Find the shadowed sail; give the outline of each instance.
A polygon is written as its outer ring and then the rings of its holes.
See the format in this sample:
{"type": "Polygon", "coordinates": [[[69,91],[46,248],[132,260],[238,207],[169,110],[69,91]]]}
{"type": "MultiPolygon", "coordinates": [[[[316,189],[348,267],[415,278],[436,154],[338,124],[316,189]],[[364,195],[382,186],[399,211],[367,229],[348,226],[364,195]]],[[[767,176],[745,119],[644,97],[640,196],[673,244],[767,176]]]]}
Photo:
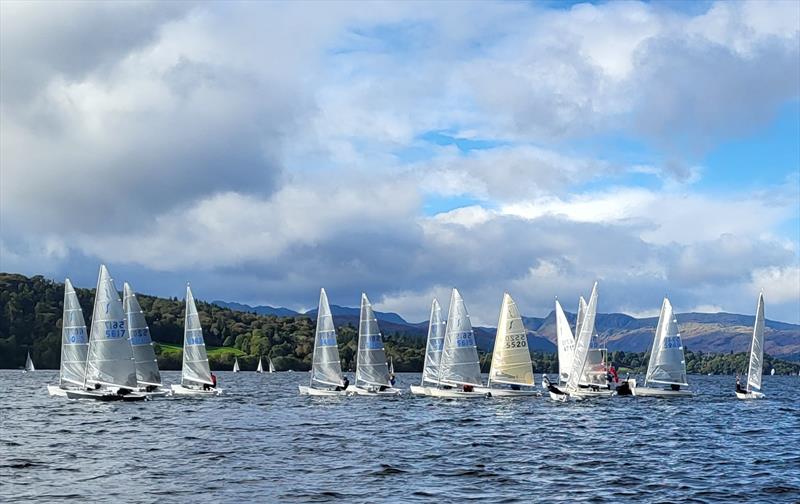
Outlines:
{"type": "Polygon", "coordinates": [[[269,373],[273,373],[276,371],[275,368],[275,367],[271,358],[268,358],[268,371],[269,373]]]}
{"type": "Polygon", "coordinates": [[[494,382],[512,385],[533,386],[534,382],[533,371],[527,339],[527,332],[525,328],[516,303],[508,293],[504,293],[497,329],[489,375],[489,385],[494,382]]]}
{"type": "MultiPolygon", "coordinates": [[[[574,352],[575,341],[567,319],[560,302],[556,299],[555,303],[556,319],[556,325],[558,352],[559,380],[562,384],[567,382],[574,352]]],[[[578,322],[577,327],[581,324],[578,322]]]]}
{"type": "Polygon", "coordinates": [[[188,386],[202,384],[213,385],[211,374],[201,325],[194,298],[189,285],[187,283],[186,297],[184,343],[181,385],[188,386]]]}
{"type": "Polygon", "coordinates": [[[574,334],[577,336],[580,332],[580,327],[583,320],[585,316],[587,308],[587,303],[583,296],[579,296],[579,303],[576,320],[576,325],[574,334]]]}
{"type": "Polygon", "coordinates": [[[465,304],[459,292],[455,288],[452,290],[439,373],[439,381],[446,384],[457,385],[481,385],[481,370],[473,330],[465,304]]]}
{"type": "Polygon", "coordinates": [[[60,371],[60,385],[70,384],[82,386],[84,381],[88,348],[88,335],[81,306],[70,280],[66,278],[65,285],[64,306],[62,320],[62,337],[60,371]]]}
{"type": "Polygon", "coordinates": [[[567,386],[568,390],[577,390],[579,386],[579,381],[584,369],[589,349],[590,341],[594,331],[598,295],[597,290],[597,283],[595,281],[585,315],[580,324],[580,332],[577,337],[572,362],[570,368],[567,386]]]}
{"type": "Polygon", "coordinates": [[[435,385],[439,383],[439,368],[444,340],[445,330],[445,323],[442,319],[441,307],[437,299],[434,298],[432,302],[427,339],[425,358],[421,384],[424,386],[427,383],[435,385]]]}
{"type": "Polygon", "coordinates": [[[162,386],[162,381],[149,329],[144,314],[130,285],[125,281],[123,288],[123,303],[130,333],[130,340],[133,351],[137,377],[138,385],[153,386],[162,386]]]}
{"type": "Polygon", "coordinates": [[[30,353],[28,352],[26,357],[25,370],[25,371],[32,372],[30,371],[35,371],[35,367],[32,360],[30,356],[30,353]]]}
{"type": "Polygon", "coordinates": [[[137,388],[136,371],[127,323],[121,300],[107,269],[103,264],[100,269],[96,291],[87,359],[85,385],[99,384],[104,386],[121,387],[132,389],[137,388]]]}
{"type": "Polygon", "coordinates": [[[362,293],[361,304],[355,386],[382,386],[391,387],[383,342],[376,317],[366,294],[362,293]]]}
{"type": "Polygon", "coordinates": [[[748,392],[753,391],[760,392],[762,383],[763,365],[763,350],[765,321],[763,293],[760,293],[758,302],[751,347],[747,381],[747,388],[748,392]]]}
{"type": "MultiPolygon", "coordinates": [[[[342,372],[335,327],[325,290],[321,289],[319,302],[310,381],[311,387],[315,383],[337,387],[343,384],[342,372]]],[[[269,360],[270,372],[274,370],[271,359],[269,360]]]]}
{"type": "Polygon", "coordinates": [[[676,319],[670,302],[666,297],[663,302],[651,352],[647,373],[645,379],[645,386],[651,382],[672,385],[688,386],[687,380],[683,346],[676,319]]]}

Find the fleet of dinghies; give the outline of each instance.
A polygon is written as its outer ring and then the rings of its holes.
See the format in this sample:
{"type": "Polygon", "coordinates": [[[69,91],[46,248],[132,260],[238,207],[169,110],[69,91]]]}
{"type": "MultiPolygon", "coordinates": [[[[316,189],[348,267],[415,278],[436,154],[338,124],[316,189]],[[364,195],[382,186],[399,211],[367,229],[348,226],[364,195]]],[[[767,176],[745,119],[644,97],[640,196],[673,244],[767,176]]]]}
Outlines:
{"type": "MultiPolygon", "coordinates": [[[[210,370],[201,323],[191,288],[187,283],[186,294],[181,382],[165,389],[146,319],[130,283],[124,283],[122,300],[105,265],[100,266],[90,328],[88,332],[77,294],[69,279],[65,280],[59,377],[58,385],[48,385],[49,395],[77,399],[137,401],[170,395],[205,397],[223,394],[210,370]]],[[[446,320],[437,298],[432,299],[421,382],[410,387],[412,395],[454,399],[498,397],[518,397],[542,395],[536,388],[527,332],[519,310],[510,293],[503,294],[487,383],[483,384],[478,350],[467,307],[458,289],[452,289],[446,320]]],[[[595,282],[588,302],[580,296],[574,334],[559,299],[555,299],[555,311],[558,377],[553,383],[543,374],[542,386],[554,402],[624,395],[638,397],[676,398],[693,396],[687,378],[684,348],[672,304],[665,296],[650,351],[647,373],[641,386],[632,378],[615,385],[609,377],[605,352],[594,329],[598,303],[598,286],[595,282]]],[[[362,292],[357,346],[355,380],[351,385],[342,372],[335,325],[325,289],[320,292],[309,385],[299,385],[299,394],[314,396],[399,396],[402,391],[395,387],[393,359],[387,359],[378,321],[368,297],[362,292]]],[[[763,399],[764,293],[759,294],[745,386],[736,381],[737,399],[763,399]]],[[[29,351],[24,372],[35,371],[29,351]]],[[[259,357],[256,372],[264,373],[263,358],[259,357]]],[[[276,371],[272,360],[267,357],[269,374],[276,371]]],[[[239,361],[235,358],[232,372],[240,372],[239,361]]]]}

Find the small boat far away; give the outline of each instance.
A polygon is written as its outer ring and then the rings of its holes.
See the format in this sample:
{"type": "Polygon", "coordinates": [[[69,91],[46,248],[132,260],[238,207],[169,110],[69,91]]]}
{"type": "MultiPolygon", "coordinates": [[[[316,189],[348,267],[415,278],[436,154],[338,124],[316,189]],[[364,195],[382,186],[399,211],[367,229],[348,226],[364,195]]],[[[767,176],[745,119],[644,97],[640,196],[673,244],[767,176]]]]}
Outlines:
{"type": "Polygon", "coordinates": [[[59,385],[48,385],[48,391],[51,396],[59,396],[66,397],[66,389],[78,389],[83,388],[88,347],[88,339],[84,316],[75,291],[68,277],[65,281],[65,289],[62,319],[62,334],[59,379],[59,385]]]}
{"type": "Polygon", "coordinates": [[[24,368],[24,372],[30,372],[35,371],[35,367],[31,358],[30,353],[28,350],[25,366],[24,368]]]}
{"type": "Polygon", "coordinates": [[[189,285],[187,283],[186,297],[183,356],[181,378],[181,383],[172,385],[173,394],[202,397],[207,396],[222,395],[222,389],[216,387],[212,378],[207,353],[204,342],[202,328],[193,295],[189,285]]]}
{"type": "Polygon", "coordinates": [[[309,379],[309,386],[299,385],[299,395],[324,396],[341,396],[346,394],[345,389],[347,385],[343,378],[336,334],[335,326],[325,290],[322,288],[320,292],[311,369],[309,379]]]}
{"type": "Polygon", "coordinates": [[[262,359],[259,355],[258,363],[256,371],[258,373],[262,373],[264,372],[263,370],[262,359]]]}
{"type": "Polygon", "coordinates": [[[375,396],[393,396],[401,394],[401,390],[393,387],[390,376],[382,336],[372,306],[365,293],[362,293],[360,314],[355,383],[351,385],[346,389],[349,394],[375,396]]]}
{"type": "Polygon", "coordinates": [[[123,306],[126,315],[136,370],[138,390],[150,397],[162,397],[170,394],[170,389],[164,389],[153,344],[145,317],[134,292],[129,283],[125,282],[123,286],[123,306]]]}
{"type": "Polygon", "coordinates": [[[487,387],[492,397],[506,397],[540,395],[539,391],[532,389],[535,385],[531,358],[527,338],[527,332],[516,304],[508,293],[504,293],[498,323],[487,387]]]}
{"type": "MultiPolygon", "coordinates": [[[[737,376],[737,384],[736,397],[739,399],[759,399],[765,397],[761,390],[762,385],[763,363],[764,330],[765,326],[764,301],[763,293],[760,293],[757,304],[757,311],[754,323],[754,327],[751,345],[747,378],[746,389],[742,390],[737,376]]],[[[774,367],[771,372],[774,374],[774,367]]]]}
{"type": "Polygon", "coordinates": [[[103,401],[112,401],[117,400],[134,401],[147,399],[145,395],[137,392],[138,384],[135,364],[128,326],[122,303],[113,281],[105,265],[101,265],[95,295],[91,329],[88,347],[83,386],[82,390],[66,390],[67,397],[71,399],[91,399],[103,401]]]}
{"type": "Polygon", "coordinates": [[[271,373],[275,373],[276,371],[274,364],[271,358],[268,357],[268,372],[271,373]]]}
{"type": "Polygon", "coordinates": [[[439,385],[439,370],[446,328],[445,323],[442,319],[441,308],[438,301],[435,297],[432,301],[431,312],[429,319],[429,325],[423,369],[420,385],[412,385],[409,390],[415,395],[431,395],[428,389],[431,386],[435,388],[439,385]]]}
{"type": "Polygon", "coordinates": [[[238,357],[235,357],[232,372],[236,373],[240,372],[240,367],[238,361],[238,357]]]}

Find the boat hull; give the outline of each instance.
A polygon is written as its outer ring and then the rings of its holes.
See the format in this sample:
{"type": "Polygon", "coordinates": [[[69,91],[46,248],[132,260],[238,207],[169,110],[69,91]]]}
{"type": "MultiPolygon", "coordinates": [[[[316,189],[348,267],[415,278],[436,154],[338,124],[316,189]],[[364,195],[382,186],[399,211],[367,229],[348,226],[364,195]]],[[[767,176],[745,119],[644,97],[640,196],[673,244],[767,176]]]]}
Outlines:
{"type": "Polygon", "coordinates": [[[599,390],[585,389],[582,388],[575,391],[570,392],[570,395],[583,398],[604,398],[614,396],[616,391],[608,389],[601,389],[599,390]]]}
{"type": "Polygon", "coordinates": [[[471,392],[467,392],[461,389],[448,389],[433,387],[428,387],[425,394],[432,397],[458,399],[464,398],[475,399],[490,397],[490,392],[475,390],[471,392]]]}
{"type": "Polygon", "coordinates": [[[565,393],[559,394],[552,391],[548,391],[549,396],[551,400],[558,402],[565,402],[569,399],[569,395],[565,393]]]}
{"type": "Polygon", "coordinates": [[[348,394],[345,390],[325,389],[320,389],[308,386],[298,386],[299,392],[300,395],[319,396],[344,396],[348,394]]]}
{"type": "Polygon", "coordinates": [[[489,394],[492,397],[519,397],[542,396],[541,392],[537,390],[527,389],[516,390],[501,388],[481,388],[476,390],[476,391],[489,394]]]}
{"type": "Polygon", "coordinates": [[[159,387],[155,390],[151,391],[139,390],[138,393],[145,395],[150,398],[160,398],[170,396],[172,395],[172,390],[159,387]]]}
{"type": "Polygon", "coordinates": [[[48,385],[47,388],[48,392],[50,396],[67,397],[67,393],[68,389],[62,388],[60,386],[54,385],[48,385]]]}
{"type": "Polygon", "coordinates": [[[185,387],[179,384],[173,384],[171,387],[173,395],[180,396],[205,397],[210,397],[222,395],[222,389],[216,388],[208,390],[204,390],[202,389],[185,387]]]}
{"type": "Polygon", "coordinates": [[[636,381],[634,380],[629,380],[629,384],[631,391],[631,395],[638,397],[674,398],[692,397],[694,396],[693,392],[686,390],[675,390],[637,386],[636,381]]]}
{"type": "Polygon", "coordinates": [[[101,390],[66,390],[66,395],[69,399],[78,400],[95,400],[105,402],[121,401],[128,402],[142,401],[148,399],[146,396],[137,392],[132,392],[128,394],[122,395],[106,390],[99,389],[101,390]]]}
{"type": "Polygon", "coordinates": [[[745,400],[762,399],[766,397],[762,392],[750,391],[752,392],[743,393],[739,392],[735,392],[737,399],[745,400]]]}
{"type": "Polygon", "coordinates": [[[391,387],[384,390],[372,390],[366,389],[352,385],[347,387],[346,392],[348,395],[371,396],[398,396],[403,392],[399,389],[393,388],[391,387]]]}
{"type": "Polygon", "coordinates": [[[417,385],[413,385],[411,386],[410,387],[410,391],[413,395],[424,396],[429,396],[430,394],[429,389],[432,387],[421,386],[417,385]]]}

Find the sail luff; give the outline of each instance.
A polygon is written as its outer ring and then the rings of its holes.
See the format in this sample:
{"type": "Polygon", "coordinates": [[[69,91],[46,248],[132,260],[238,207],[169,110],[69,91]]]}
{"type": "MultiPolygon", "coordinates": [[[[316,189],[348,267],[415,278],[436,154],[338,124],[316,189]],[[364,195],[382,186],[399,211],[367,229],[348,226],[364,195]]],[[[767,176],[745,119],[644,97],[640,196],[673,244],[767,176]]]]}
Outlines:
{"type": "Polygon", "coordinates": [[[571,331],[570,326],[560,302],[556,299],[555,303],[557,340],[559,372],[559,383],[565,383],[568,381],[570,368],[572,364],[572,358],[574,353],[575,339],[571,331]]]}
{"type": "Polygon", "coordinates": [[[747,391],[755,390],[760,391],[762,383],[763,367],[763,350],[765,322],[763,293],[760,293],[758,300],[757,309],[754,325],[753,335],[751,343],[751,347],[747,381],[747,391]]]}
{"type": "Polygon", "coordinates": [[[489,385],[493,382],[515,385],[533,386],[534,382],[532,364],[527,339],[527,333],[515,302],[508,293],[504,293],[497,328],[493,351],[492,361],[489,373],[489,385]]]}
{"type": "Polygon", "coordinates": [[[594,331],[595,318],[596,314],[598,296],[597,289],[597,283],[595,281],[585,315],[581,325],[581,331],[577,338],[569,376],[567,386],[569,390],[577,390],[580,378],[582,376],[589,348],[590,339],[594,331]]]}
{"type": "Polygon", "coordinates": [[[441,358],[444,339],[444,323],[441,316],[441,308],[438,300],[434,298],[431,305],[431,313],[429,319],[429,325],[427,337],[425,357],[421,382],[424,387],[425,382],[438,383],[439,379],[439,369],[441,358]]]}

